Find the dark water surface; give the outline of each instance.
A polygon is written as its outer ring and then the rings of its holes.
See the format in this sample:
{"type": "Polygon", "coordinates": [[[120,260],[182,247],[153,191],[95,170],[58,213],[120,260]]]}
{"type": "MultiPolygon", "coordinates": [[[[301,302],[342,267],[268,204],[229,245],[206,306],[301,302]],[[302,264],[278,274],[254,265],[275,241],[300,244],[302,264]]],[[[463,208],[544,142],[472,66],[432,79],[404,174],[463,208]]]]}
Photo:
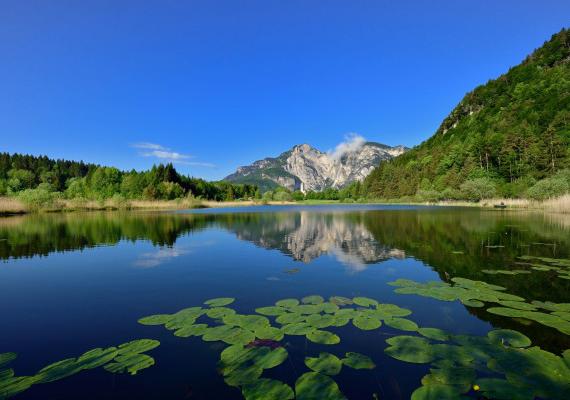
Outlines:
{"type": "MultiPolygon", "coordinates": [[[[0,353],[15,352],[19,357],[9,365],[19,375],[32,375],[50,363],[80,355],[93,348],[113,346],[138,338],[158,339],[162,345],[149,352],[157,364],[134,375],[109,373],[102,368],[85,371],[55,382],[35,385],[15,397],[21,399],[242,399],[240,390],[225,384],[216,367],[225,343],[202,341],[200,337],[179,338],[163,327],[137,324],[137,319],[151,314],[172,313],[217,297],[233,297],[237,300],[230,307],[243,314],[253,314],[258,307],[273,305],[277,300],[311,295],[356,297],[364,296],[412,310],[408,318],[422,327],[440,328],[451,333],[484,336],[494,328],[514,329],[531,338],[532,344],[559,356],[570,346],[570,336],[556,329],[522,318],[503,317],[485,311],[494,304],[477,307],[410,294],[394,293],[396,287],[386,284],[400,278],[421,282],[434,281],[451,282],[451,278],[460,277],[503,286],[508,293],[532,300],[570,303],[570,282],[555,272],[530,270],[530,264],[546,264],[518,258],[525,255],[570,260],[570,220],[566,217],[527,213],[451,208],[330,206],[322,207],[266,207],[170,213],[82,213],[34,215],[0,218],[0,353]],[[510,270],[523,268],[531,272],[512,275],[485,273],[481,270],[510,270]]],[[[342,338],[338,345],[315,344],[302,336],[285,336],[282,342],[289,354],[288,361],[262,374],[294,386],[296,378],[308,371],[303,360],[325,351],[341,356],[352,351],[370,356],[377,366],[371,370],[355,370],[345,367],[333,378],[348,399],[408,399],[430,369],[430,365],[404,362],[385,355],[386,339],[400,335],[418,335],[386,326],[368,332],[349,325],[327,329],[342,338]]]]}

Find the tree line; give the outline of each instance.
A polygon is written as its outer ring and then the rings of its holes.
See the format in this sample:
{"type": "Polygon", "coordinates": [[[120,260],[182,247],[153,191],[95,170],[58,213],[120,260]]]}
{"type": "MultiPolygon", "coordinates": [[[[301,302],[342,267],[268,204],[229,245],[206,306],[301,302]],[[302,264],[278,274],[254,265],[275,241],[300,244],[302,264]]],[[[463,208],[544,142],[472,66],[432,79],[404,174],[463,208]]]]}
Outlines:
{"type": "Polygon", "coordinates": [[[0,153],[0,195],[17,195],[26,191],[28,195],[38,192],[44,193],[58,193],[68,199],[77,198],[102,200],[118,196],[129,199],[170,200],[189,196],[208,200],[227,201],[262,197],[256,185],[242,184],[234,184],[227,182],[210,182],[209,181],[179,174],[171,163],[155,165],[148,171],[122,171],[116,168],[87,163],[80,161],[54,160],[47,157],[18,154],[0,153]]]}

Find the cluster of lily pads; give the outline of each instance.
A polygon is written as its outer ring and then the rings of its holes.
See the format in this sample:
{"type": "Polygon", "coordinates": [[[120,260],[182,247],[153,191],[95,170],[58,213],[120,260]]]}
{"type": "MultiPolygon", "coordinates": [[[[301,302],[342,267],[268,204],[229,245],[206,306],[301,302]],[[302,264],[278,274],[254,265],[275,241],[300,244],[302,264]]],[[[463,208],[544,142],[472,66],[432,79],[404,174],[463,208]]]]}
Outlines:
{"type": "Polygon", "coordinates": [[[484,269],[480,272],[491,275],[512,275],[529,274],[535,271],[548,272],[550,271],[555,272],[557,277],[561,279],[570,280],[570,260],[564,259],[559,259],[526,255],[518,257],[519,261],[515,263],[520,267],[513,269],[484,269]],[[529,267],[529,269],[520,269],[521,266],[529,267]]]}
{"type": "Polygon", "coordinates": [[[140,339],[122,344],[116,347],[96,348],[86,352],[77,358],[70,358],[59,361],[44,367],[32,376],[16,376],[14,370],[8,367],[11,362],[17,358],[16,353],[0,353],[0,399],[7,399],[28,389],[33,385],[57,381],[84,371],[102,367],[110,373],[127,373],[134,375],[139,371],[152,366],[155,362],[152,357],[144,353],[153,349],[160,345],[160,341],[149,339],[140,339]]]}
{"type": "Polygon", "coordinates": [[[472,307],[483,307],[487,303],[495,303],[501,306],[488,307],[487,312],[500,316],[526,319],[555,329],[570,336],[570,303],[559,303],[535,301],[526,302],[524,298],[505,292],[506,288],[484,282],[455,277],[451,279],[452,284],[437,281],[421,283],[405,279],[399,279],[388,284],[399,287],[394,292],[402,294],[413,294],[445,301],[460,301],[465,305],[472,307]]]}
{"type": "Polygon", "coordinates": [[[382,324],[404,331],[415,331],[419,329],[416,323],[403,317],[410,315],[411,311],[392,304],[382,304],[373,299],[362,297],[349,298],[334,296],[327,301],[321,296],[313,295],[300,299],[283,299],[270,306],[257,308],[253,315],[241,314],[226,306],[234,302],[234,298],[216,298],[205,302],[206,307],[193,307],[184,309],[172,314],[151,315],[140,319],[140,323],[146,325],[163,325],[180,337],[200,336],[204,341],[221,341],[229,345],[220,354],[219,370],[228,385],[241,388],[243,396],[248,400],[311,399],[345,399],[332,376],[339,374],[343,366],[355,369],[372,369],[376,366],[369,356],[349,351],[342,356],[323,351],[313,357],[306,357],[305,364],[309,370],[297,379],[293,388],[283,382],[261,377],[264,371],[282,364],[289,356],[283,340],[286,335],[305,336],[308,341],[324,345],[334,345],[340,343],[340,337],[326,328],[342,327],[350,323],[356,328],[367,331],[380,328],[382,324]]]}
{"type": "Polygon", "coordinates": [[[463,335],[452,335],[437,329],[425,328],[431,330],[424,337],[407,335],[392,337],[386,340],[389,346],[384,350],[387,355],[401,361],[420,364],[430,364],[430,373],[421,378],[422,386],[414,391],[411,400],[442,399],[460,399],[464,395],[474,395],[478,397],[482,394],[486,399],[507,400],[532,400],[536,398],[561,399],[570,399],[570,350],[566,350],[561,357],[536,347],[530,347],[532,341],[520,332],[502,329],[490,331],[486,337],[463,335]]]}

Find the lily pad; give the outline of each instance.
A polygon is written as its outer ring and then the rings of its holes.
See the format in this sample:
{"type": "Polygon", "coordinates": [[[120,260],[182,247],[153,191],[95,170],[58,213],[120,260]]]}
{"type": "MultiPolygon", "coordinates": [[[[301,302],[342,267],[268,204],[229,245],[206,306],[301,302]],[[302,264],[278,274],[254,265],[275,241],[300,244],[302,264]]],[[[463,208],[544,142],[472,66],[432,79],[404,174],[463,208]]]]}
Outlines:
{"type": "Polygon", "coordinates": [[[6,399],[12,397],[30,388],[36,381],[35,377],[26,376],[22,376],[16,377],[13,376],[8,379],[4,379],[0,381],[0,399],[6,399]]]}
{"type": "Polygon", "coordinates": [[[304,304],[309,304],[316,305],[320,304],[324,302],[324,298],[322,296],[316,295],[310,295],[312,296],[307,296],[303,298],[302,298],[301,302],[304,304]]]}
{"type": "Polygon", "coordinates": [[[307,372],[297,379],[295,384],[296,400],[314,400],[318,399],[327,400],[347,400],[341,392],[336,382],[327,376],[316,372],[307,372]]]}
{"type": "Polygon", "coordinates": [[[332,354],[324,352],[321,352],[318,357],[309,357],[305,358],[305,363],[307,367],[314,371],[327,375],[336,375],[340,372],[342,367],[342,363],[340,359],[336,356],[332,354]]]}
{"type": "Polygon", "coordinates": [[[159,346],[160,344],[159,340],[147,339],[137,339],[139,340],[134,340],[130,342],[125,343],[118,346],[118,351],[119,355],[137,354],[149,351],[159,346]]]}
{"type": "Polygon", "coordinates": [[[253,383],[244,385],[242,389],[242,393],[245,399],[246,400],[289,400],[294,399],[295,395],[291,387],[284,383],[273,379],[262,378],[257,380],[253,383]]]}
{"type": "Polygon", "coordinates": [[[433,349],[429,342],[426,339],[414,336],[396,336],[385,340],[390,346],[384,350],[386,354],[398,360],[413,363],[418,363],[423,364],[428,363],[434,359],[433,349]]]}
{"type": "Polygon", "coordinates": [[[105,365],[104,369],[110,372],[115,373],[123,373],[127,372],[132,375],[136,375],[139,371],[150,367],[156,363],[153,358],[145,354],[128,353],[124,355],[120,355],[115,358],[114,362],[105,365]]]}
{"type": "Polygon", "coordinates": [[[49,365],[40,370],[34,377],[35,383],[46,383],[56,381],[76,374],[82,370],[81,364],[79,364],[75,358],[69,358],[49,365]]]}
{"type": "Polygon", "coordinates": [[[438,385],[434,384],[432,385],[423,386],[417,389],[412,393],[411,400],[456,400],[460,398],[461,391],[456,387],[448,385],[438,385]]]}
{"type": "Polygon", "coordinates": [[[283,299],[276,302],[275,305],[279,307],[290,308],[299,305],[299,300],[292,298],[288,299],[283,299]]]}
{"type": "Polygon", "coordinates": [[[518,301],[512,301],[502,300],[497,303],[505,307],[507,307],[522,310],[533,311],[538,310],[536,306],[532,304],[518,301]]]}
{"type": "Polygon", "coordinates": [[[84,354],[77,359],[77,363],[79,364],[82,370],[91,369],[97,368],[102,366],[113,360],[119,353],[118,349],[114,347],[110,347],[105,349],[99,348],[94,349],[84,353],[84,354]]]}
{"type": "Polygon", "coordinates": [[[338,296],[333,296],[329,298],[329,300],[330,302],[339,306],[349,305],[353,304],[353,303],[352,299],[346,297],[338,296]]]}
{"type": "Polygon", "coordinates": [[[419,328],[418,331],[419,334],[427,338],[440,341],[447,341],[450,339],[450,335],[444,331],[440,329],[436,328],[419,328]]]}
{"type": "Polygon", "coordinates": [[[305,322],[306,317],[307,316],[296,313],[288,313],[280,315],[276,318],[276,322],[280,324],[290,324],[302,322],[305,322]]]}
{"type": "Polygon", "coordinates": [[[356,369],[374,369],[376,366],[371,358],[362,354],[354,352],[347,352],[342,360],[341,360],[343,364],[351,368],[356,369]]]}
{"type": "Polygon", "coordinates": [[[259,348],[254,348],[253,353],[252,362],[256,365],[263,369],[270,369],[275,367],[283,363],[287,359],[288,355],[287,350],[283,347],[278,347],[274,349],[270,349],[269,347],[257,347],[259,348]]]}
{"type": "Polygon", "coordinates": [[[307,317],[306,322],[312,326],[317,329],[324,328],[334,325],[334,324],[336,320],[335,316],[328,314],[324,315],[318,314],[314,314],[307,317]]]}
{"type": "Polygon", "coordinates": [[[225,307],[214,307],[207,310],[206,313],[207,316],[213,319],[220,319],[224,317],[225,316],[232,315],[236,314],[235,310],[225,307]]]}
{"type": "Polygon", "coordinates": [[[461,298],[460,300],[462,304],[463,304],[470,307],[478,307],[476,308],[484,307],[485,304],[482,302],[478,300],[470,299],[465,299],[461,298]]]}
{"type": "Polygon", "coordinates": [[[284,336],[284,334],[282,330],[278,328],[272,327],[261,327],[254,332],[256,337],[260,339],[268,339],[278,341],[282,340],[284,336]]]}
{"type": "Polygon", "coordinates": [[[377,310],[392,317],[403,317],[408,316],[412,314],[412,311],[408,309],[404,308],[401,307],[394,304],[378,304],[376,307],[377,310]]]}
{"type": "Polygon", "coordinates": [[[139,323],[143,325],[163,325],[169,322],[172,317],[172,315],[168,314],[158,314],[156,315],[152,315],[139,319],[138,322],[139,323]]]}
{"type": "Polygon", "coordinates": [[[282,330],[285,334],[290,335],[306,335],[312,331],[316,329],[309,324],[305,322],[301,322],[299,323],[295,323],[284,325],[283,324],[282,330]]]}
{"type": "Polygon", "coordinates": [[[363,307],[377,306],[378,305],[378,301],[375,300],[370,298],[364,297],[357,297],[353,298],[354,305],[355,304],[356,304],[363,307]]]}
{"type": "Polygon", "coordinates": [[[503,329],[496,330],[490,331],[487,335],[491,342],[497,344],[501,344],[507,346],[516,347],[520,348],[523,347],[527,347],[531,345],[531,341],[528,337],[521,333],[513,330],[503,329]]]}
{"type": "Polygon", "coordinates": [[[306,334],[307,339],[315,343],[321,344],[332,345],[340,343],[340,338],[336,334],[326,331],[318,330],[314,330],[306,334]]]}
{"type": "Polygon", "coordinates": [[[195,325],[186,326],[174,332],[174,335],[178,337],[185,337],[183,338],[194,336],[201,336],[206,332],[208,328],[208,324],[193,324],[195,325]]]}
{"type": "Polygon", "coordinates": [[[256,365],[250,365],[248,366],[240,367],[232,370],[226,375],[224,379],[226,383],[230,386],[238,386],[247,385],[255,383],[259,379],[263,372],[262,368],[256,365]]]}
{"type": "Polygon", "coordinates": [[[406,331],[416,331],[419,329],[418,325],[414,322],[410,320],[402,318],[388,318],[390,319],[385,319],[385,324],[395,329],[406,331]]]}
{"type": "Polygon", "coordinates": [[[532,391],[527,387],[514,384],[506,380],[493,378],[482,378],[477,381],[481,392],[485,394],[486,397],[499,400],[533,400],[535,396],[533,395],[532,391]]]}
{"type": "Polygon", "coordinates": [[[353,319],[353,325],[358,328],[362,330],[371,330],[378,329],[382,324],[380,320],[375,318],[370,317],[365,315],[359,315],[353,319]]]}
{"type": "Polygon", "coordinates": [[[235,301],[235,298],[224,297],[222,298],[216,298],[205,301],[204,304],[205,304],[211,307],[220,307],[225,306],[231,304],[235,301]]]}
{"type": "Polygon", "coordinates": [[[17,358],[17,354],[13,352],[9,352],[5,353],[1,353],[0,356],[0,367],[4,367],[3,366],[8,364],[17,358]]]}
{"type": "Polygon", "coordinates": [[[278,316],[283,314],[287,312],[285,308],[277,306],[268,306],[270,307],[265,307],[257,308],[255,311],[259,314],[265,315],[268,316],[278,316]]]}

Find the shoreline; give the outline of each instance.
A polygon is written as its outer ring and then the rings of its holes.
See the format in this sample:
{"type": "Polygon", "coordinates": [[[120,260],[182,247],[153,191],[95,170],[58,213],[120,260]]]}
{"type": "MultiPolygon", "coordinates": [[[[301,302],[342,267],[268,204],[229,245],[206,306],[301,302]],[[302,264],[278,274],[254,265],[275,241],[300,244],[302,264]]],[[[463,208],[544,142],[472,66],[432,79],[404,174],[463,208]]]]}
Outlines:
{"type": "Polygon", "coordinates": [[[246,207],[268,205],[291,206],[291,205],[306,206],[339,205],[355,206],[364,205],[415,205],[445,207],[465,207],[498,210],[521,210],[568,214],[570,213],[570,193],[560,197],[540,202],[526,199],[486,199],[478,202],[456,201],[422,202],[390,200],[371,200],[364,202],[344,202],[335,200],[272,201],[267,202],[251,200],[218,202],[189,199],[165,200],[134,200],[118,201],[110,199],[104,201],[92,200],[60,200],[51,207],[29,207],[20,200],[10,197],[0,197],[0,217],[6,216],[39,213],[50,213],[92,211],[136,211],[200,209],[217,208],[246,207]],[[504,203],[504,208],[494,207],[504,203]]]}

